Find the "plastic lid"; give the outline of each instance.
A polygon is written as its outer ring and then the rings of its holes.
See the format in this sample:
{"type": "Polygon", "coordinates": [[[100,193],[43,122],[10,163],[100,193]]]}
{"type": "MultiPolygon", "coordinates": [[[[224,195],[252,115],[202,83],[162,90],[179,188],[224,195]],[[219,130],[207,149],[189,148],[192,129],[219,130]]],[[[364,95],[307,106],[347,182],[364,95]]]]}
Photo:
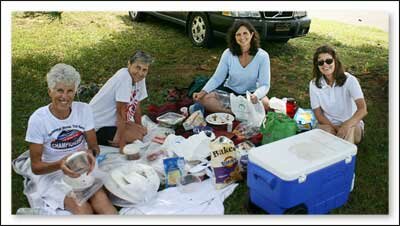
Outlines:
{"type": "Polygon", "coordinates": [[[350,157],[356,155],[357,151],[357,147],[355,145],[335,136],[320,129],[313,129],[313,130],[292,136],[281,140],[257,147],[248,154],[249,161],[261,167],[282,179],[287,181],[296,179],[302,176],[306,175],[350,157]]]}
{"type": "Polygon", "coordinates": [[[123,149],[124,154],[130,155],[139,153],[140,151],[140,146],[134,143],[129,144],[125,145],[125,147],[123,149]]]}

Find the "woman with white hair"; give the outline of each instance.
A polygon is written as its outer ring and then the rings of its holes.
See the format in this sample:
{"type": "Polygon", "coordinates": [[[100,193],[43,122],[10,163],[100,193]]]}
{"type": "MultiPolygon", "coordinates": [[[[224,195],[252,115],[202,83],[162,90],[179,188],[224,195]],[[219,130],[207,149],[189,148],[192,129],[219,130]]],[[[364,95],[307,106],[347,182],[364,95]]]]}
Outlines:
{"type": "Polygon", "coordinates": [[[117,211],[108,198],[103,188],[101,188],[87,201],[80,205],[71,196],[67,195],[71,190],[63,187],[62,178],[65,176],[76,178],[81,175],[69,169],[66,165],[66,158],[77,151],[86,150],[90,166],[87,174],[91,174],[95,166],[95,156],[99,154],[99,149],[94,128],[93,114],[89,105],[84,103],[73,101],[80,82],[80,74],[70,65],[59,63],[52,67],[47,75],[48,93],[51,99],[51,103],[38,109],[30,116],[25,140],[29,142],[29,146],[31,162],[31,168],[33,173],[40,176],[38,180],[37,188],[43,202],[44,208],[67,210],[75,214],[116,214],[117,211]]]}

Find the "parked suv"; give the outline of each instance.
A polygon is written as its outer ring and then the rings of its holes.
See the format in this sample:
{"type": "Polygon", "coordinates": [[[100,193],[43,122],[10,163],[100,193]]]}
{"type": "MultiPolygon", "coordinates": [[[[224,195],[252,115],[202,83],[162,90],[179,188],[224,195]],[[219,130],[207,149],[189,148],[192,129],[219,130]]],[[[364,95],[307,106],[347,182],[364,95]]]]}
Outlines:
{"type": "Polygon", "coordinates": [[[252,23],[259,33],[262,41],[267,40],[271,40],[279,42],[287,42],[289,39],[306,35],[309,31],[311,20],[305,11],[266,11],[262,12],[254,11],[248,11],[234,12],[232,11],[224,12],[149,12],[151,11],[142,12],[130,11],[129,14],[131,19],[138,22],[143,21],[146,15],[150,15],[184,26],[193,44],[197,46],[211,46],[214,37],[225,37],[228,30],[235,20],[246,19],[252,23]]]}

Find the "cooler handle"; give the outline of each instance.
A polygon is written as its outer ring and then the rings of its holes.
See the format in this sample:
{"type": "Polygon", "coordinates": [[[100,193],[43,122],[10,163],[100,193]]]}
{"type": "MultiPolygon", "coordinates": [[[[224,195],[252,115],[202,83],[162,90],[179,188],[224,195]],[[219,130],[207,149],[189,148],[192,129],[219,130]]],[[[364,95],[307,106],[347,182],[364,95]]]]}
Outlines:
{"type": "Polygon", "coordinates": [[[304,183],[306,180],[307,176],[304,174],[300,176],[299,175],[298,182],[299,183],[304,183]]]}
{"type": "Polygon", "coordinates": [[[347,156],[345,159],[345,163],[347,164],[351,163],[352,159],[352,156],[347,156]]]}
{"type": "Polygon", "coordinates": [[[267,184],[268,184],[272,191],[275,188],[276,184],[276,178],[274,176],[266,174],[262,176],[259,175],[255,173],[256,174],[253,174],[255,180],[260,180],[267,184]]]}

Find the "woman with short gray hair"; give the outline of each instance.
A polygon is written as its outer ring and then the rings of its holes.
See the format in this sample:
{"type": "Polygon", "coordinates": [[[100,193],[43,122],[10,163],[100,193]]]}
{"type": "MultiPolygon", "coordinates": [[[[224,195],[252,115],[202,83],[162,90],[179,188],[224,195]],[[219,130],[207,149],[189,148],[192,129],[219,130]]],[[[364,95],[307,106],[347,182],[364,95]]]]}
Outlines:
{"type": "MultiPolygon", "coordinates": [[[[66,185],[63,178],[78,178],[82,175],[73,171],[66,165],[66,159],[71,155],[80,151],[85,151],[89,163],[87,175],[92,178],[92,173],[98,170],[94,168],[96,163],[95,156],[99,154],[99,150],[94,129],[94,124],[92,111],[89,105],[85,103],[73,101],[80,82],[80,75],[72,66],[62,63],[54,65],[47,74],[48,92],[51,99],[51,103],[38,109],[30,116],[25,140],[29,142],[29,146],[32,172],[39,176],[37,187],[38,193],[43,201],[43,208],[51,208],[55,211],[60,210],[67,210],[74,214],[116,214],[117,212],[102,187],[91,196],[88,201],[81,203],[77,203],[75,199],[68,194],[74,189],[72,185],[66,185]]],[[[91,189],[94,184],[85,189],[91,189]]]]}
{"type": "Polygon", "coordinates": [[[80,75],[78,71],[73,67],[69,65],[63,63],[59,63],[59,64],[54,65],[51,69],[47,74],[47,78],[48,88],[53,90],[57,83],[61,83],[69,85],[74,85],[75,89],[76,90],[77,90],[81,80],[80,79],[80,75]]]}
{"type": "Polygon", "coordinates": [[[152,57],[147,53],[139,50],[134,53],[128,60],[127,67],[122,68],[115,73],[104,85],[89,103],[93,110],[94,115],[97,139],[100,145],[109,145],[119,147],[121,154],[125,145],[136,140],[142,140],[147,133],[147,129],[141,124],[141,101],[148,97],[145,80],[150,65],[153,61],[152,57]]]}

